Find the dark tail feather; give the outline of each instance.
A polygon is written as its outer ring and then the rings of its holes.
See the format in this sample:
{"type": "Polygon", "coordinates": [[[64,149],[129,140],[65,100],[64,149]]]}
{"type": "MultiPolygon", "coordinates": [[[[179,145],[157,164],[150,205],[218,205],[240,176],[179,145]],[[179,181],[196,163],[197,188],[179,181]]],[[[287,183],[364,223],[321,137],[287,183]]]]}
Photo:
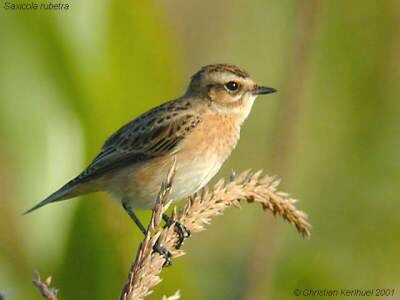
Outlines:
{"type": "Polygon", "coordinates": [[[54,193],[42,201],[40,202],[30,209],[24,212],[23,215],[25,215],[47,204],[54,202],[65,200],[76,196],[82,193],[80,193],[76,191],[79,184],[77,184],[72,180],[54,193]]]}

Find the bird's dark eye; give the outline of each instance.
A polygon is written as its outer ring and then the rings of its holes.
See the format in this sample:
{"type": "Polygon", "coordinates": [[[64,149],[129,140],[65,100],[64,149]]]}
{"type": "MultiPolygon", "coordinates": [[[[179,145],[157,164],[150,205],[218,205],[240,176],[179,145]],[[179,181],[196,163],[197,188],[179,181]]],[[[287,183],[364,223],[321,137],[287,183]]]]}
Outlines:
{"type": "Polygon", "coordinates": [[[237,90],[239,86],[237,82],[233,81],[231,81],[227,83],[226,82],[225,87],[230,91],[235,91],[237,90]]]}

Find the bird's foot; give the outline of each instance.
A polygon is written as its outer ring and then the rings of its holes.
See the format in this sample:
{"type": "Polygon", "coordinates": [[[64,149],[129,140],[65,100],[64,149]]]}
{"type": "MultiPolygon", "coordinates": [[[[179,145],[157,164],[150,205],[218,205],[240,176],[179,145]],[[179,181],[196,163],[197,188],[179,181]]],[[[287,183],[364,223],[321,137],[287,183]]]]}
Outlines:
{"type": "Polygon", "coordinates": [[[177,248],[175,249],[179,249],[183,243],[185,239],[189,238],[191,236],[191,232],[185,226],[178,222],[175,222],[175,229],[179,237],[175,247],[177,248]]]}
{"type": "Polygon", "coordinates": [[[169,227],[173,225],[174,223],[176,233],[178,234],[178,240],[175,246],[176,249],[179,249],[183,243],[185,239],[191,236],[191,232],[182,224],[173,220],[168,215],[164,214],[163,217],[164,221],[166,222],[166,226],[169,227]]]}
{"type": "Polygon", "coordinates": [[[169,251],[164,247],[160,245],[158,241],[154,244],[153,248],[153,252],[157,253],[162,256],[163,256],[165,260],[163,266],[163,267],[167,267],[172,265],[172,263],[171,259],[172,255],[170,251],[169,251]]]}

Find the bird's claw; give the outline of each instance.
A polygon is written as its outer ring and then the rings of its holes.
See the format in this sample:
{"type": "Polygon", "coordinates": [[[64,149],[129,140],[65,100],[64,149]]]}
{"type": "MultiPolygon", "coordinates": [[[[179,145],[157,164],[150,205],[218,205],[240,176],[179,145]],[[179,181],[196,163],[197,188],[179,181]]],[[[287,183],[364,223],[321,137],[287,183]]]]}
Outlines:
{"type": "Polygon", "coordinates": [[[177,249],[179,249],[183,243],[185,239],[190,237],[191,236],[191,232],[185,226],[178,222],[174,222],[175,230],[177,233],[179,237],[175,247],[177,249]]]}
{"type": "Polygon", "coordinates": [[[170,226],[174,225],[176,233],[178,234],[178,240],[175,246],[176,249],[179,249],[183,243],[185,239],[191,236],[191,232],[182,224],[178,222],[173,220],[172,218],[165,214],[164,213],[163,218],[166,224],[165,226],[168,227],[172,227],[170,226]]]}
{"type": "Polygon", "coordinates": [[[163,256],[165,260],[163,266],[163,267],[167,267],[172,265],[172,263],[171,259],[172,255],[170,251],[169,251],[164,247],[160,245],[158,241],[154,244],[153,248],[153,252],[157,253],[162,256],[163,256]]]}

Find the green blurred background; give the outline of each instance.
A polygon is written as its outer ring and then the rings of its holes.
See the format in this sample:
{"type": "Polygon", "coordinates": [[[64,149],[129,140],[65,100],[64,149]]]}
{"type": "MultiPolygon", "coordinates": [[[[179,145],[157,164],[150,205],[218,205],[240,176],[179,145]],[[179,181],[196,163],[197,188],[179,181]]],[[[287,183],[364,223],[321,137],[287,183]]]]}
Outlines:
{"type": "MultiPolygon", "coordinates": [[[[184,299],[293,299],[293,289],[382,288],[397,288],[395,299],[400,299],[400,154],[400,1],[379,0],[329,1],[262,0],[250,1],[187,1],[183,0],[123,1],[71,0],[69,11],[8,11],[0,8],[0,290],[9,299],[40,299],[31,283],[32,271],[37,268],[43,276],[52,274],[61,299],[116,299],[126,279],[128,269],[142,236],[118,204],[106,195],[97,194],[51,205],[25,217],[20,214],[80,172],[96,154],[105,139],[120,126],[150,108],[184,93],[190,75],[204,64],[220,62],[234,63],[248,70],[258,82],[277,88],[280,93],[259,98],[243,129],[240,143],[217,177],[227,176],[231,170],[262,169],[283,179],[281,188],[301,200],[297,206],[308,213],[313,227],[311,240],[302,240],[292,227],[254,205],[243,205],[243,210],[232,209],[214,220],[209,229],[186,242],[187,255],[174,261],[174,266],[163,271],[163,281],[148,299],[159,299],[180,289],[184,299]]],[[[148,221],[149,212],[141,212],[140,217],[148,221]]]]}

